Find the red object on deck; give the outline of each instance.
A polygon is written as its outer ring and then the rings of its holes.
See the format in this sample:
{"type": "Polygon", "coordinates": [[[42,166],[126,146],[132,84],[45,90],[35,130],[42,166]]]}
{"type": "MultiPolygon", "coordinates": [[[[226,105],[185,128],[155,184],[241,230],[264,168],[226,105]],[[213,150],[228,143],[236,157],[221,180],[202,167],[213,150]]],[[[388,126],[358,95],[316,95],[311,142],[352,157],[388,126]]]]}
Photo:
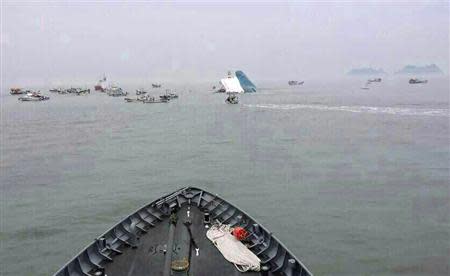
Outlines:
{"type": "Polygon", "coordinates": [[[248,233],[244,228],[240,227],[235,227],[232,232],[233,236],[234,236],[240,241],[244,240],[248,235],[248,233]]]}

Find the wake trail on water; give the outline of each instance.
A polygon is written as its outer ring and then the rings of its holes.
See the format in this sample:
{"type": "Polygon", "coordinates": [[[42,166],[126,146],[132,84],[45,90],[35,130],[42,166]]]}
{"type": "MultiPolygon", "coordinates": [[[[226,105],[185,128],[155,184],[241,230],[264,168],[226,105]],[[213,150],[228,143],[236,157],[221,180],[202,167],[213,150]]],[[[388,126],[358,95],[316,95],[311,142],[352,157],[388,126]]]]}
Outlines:
{"type": "Polygon", "coordinates": [[[450,117],[450,113],[449,109],[437,109],[423,108],[385,107],[363,106],[332,106],[320,104],[244,104],[244,107],[264,109],[283,110],[308,109],[316,110],[333,111],[339,111],[357,113],[382,114],[398,115],[405,116],[422,116],[445,117],[450,117]]]}

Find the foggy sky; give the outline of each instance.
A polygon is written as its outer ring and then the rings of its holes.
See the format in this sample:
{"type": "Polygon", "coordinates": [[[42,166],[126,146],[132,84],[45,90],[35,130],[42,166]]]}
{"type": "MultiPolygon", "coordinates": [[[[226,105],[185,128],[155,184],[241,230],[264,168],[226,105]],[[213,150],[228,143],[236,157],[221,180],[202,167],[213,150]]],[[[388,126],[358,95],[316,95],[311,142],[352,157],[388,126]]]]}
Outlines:
{"type": "Polygon", "coordinates": [[[356,2],[267,2],[261,3],[234,1],[208,3],[199,1],[192,2],[94,1],[78,1],[74,2],[66,1],[3,1],[1,12],[2,75],[4,84],[26,84],[32,82],[48,82],[74,79],[95,81],[104,73],[116,79],[189,80],[201,81],[216,80],[225,75],[228,70],[242,69],[255,81],[267,79],[301,79],[317,77],[342,76],[351,68],[368,66],[385,69],[389,74],[408,64],[421,65],[435,63],[448,73],[449,60],[449,7],[447,1],[422,1],[389,3],[384,1],[356,2]]]}

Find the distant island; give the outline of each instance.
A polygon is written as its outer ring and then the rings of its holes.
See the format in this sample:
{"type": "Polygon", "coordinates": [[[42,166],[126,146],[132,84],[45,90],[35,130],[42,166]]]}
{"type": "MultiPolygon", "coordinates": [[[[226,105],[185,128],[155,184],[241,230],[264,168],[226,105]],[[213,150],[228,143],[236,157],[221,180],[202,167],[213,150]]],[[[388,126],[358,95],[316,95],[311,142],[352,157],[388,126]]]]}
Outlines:
{"type": "Polygon", "coordinates": [[[431,64],[429,65],[421,66],[407,65],[402,69],[396,72],[396,74],[443,74],[442,70],[436,65],[435,64],[431,64]]]}
{"type": "Polygon", "coordinates": [[[371,68],[367,67],[369,68],[356,68],[351,70],[346,74],[349,75],[356,76],[360,76],[365,75],[363,76],[378,75],[384,75],[387,73],[382,69],[377,69],[371,68]]]}

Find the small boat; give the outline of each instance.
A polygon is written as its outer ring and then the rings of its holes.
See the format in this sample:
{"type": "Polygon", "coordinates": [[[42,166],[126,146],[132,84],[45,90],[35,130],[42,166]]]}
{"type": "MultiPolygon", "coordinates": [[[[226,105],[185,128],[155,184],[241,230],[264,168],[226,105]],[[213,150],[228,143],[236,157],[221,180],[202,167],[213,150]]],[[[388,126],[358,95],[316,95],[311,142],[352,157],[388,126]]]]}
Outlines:
{"type": "Polygon", "coordinates": [[[225,102],[229,104],[238,104],[239,102],[238,96],[236,94],[238,93],[229,93],[229,95],[226,99],[225,102]]]}
{"type": "Polygon", "coordinates": [[[103,78],[99,80],[97,84],[94,86],[94,90],[96,91],[105,92],[107,88],[107,79],[105,75],[103,78]]]}
{"type": "Polygon", "coordinates": [[[367,82],[367,83],[380,82],[383,80],[380,78],[375,78],[373,79],[369,79],[367,82]]]}
{"type": "Polygon", "coordinates": [[[221,88],[219,89],[214,91],[214,93],[225,93],[226,91],[226,89],[225,88],[221,88]]]}
{"type": "Polygon", "coordinates": [[[162,99],[160,95],[160,99],[156,99],[155,97],[152,97],[148,96],[150,97],[146,97],[143,99],[143,103],[168,103],[170,100],[170,98],[166,97],[162,97],[162,99]]]}
{"type": "Polygon", "coordinates": [[[26,96],[24,96],[17,99],[24,102],[25,101],[39,101],[46,100],[46,99],[34,97],[26,96]]]}
{"type": "Polygon", "coordinates": [[[159,88],[163,85],[159,84],[156,84],[152,83],[152,88],[159,88]]]}
{"type": "Polygon", "coordinates": [[[167,95],[163,95],[159,96],[160,100],[170,101],[170,97],[167,95]]]}
{"type": "Polygon", "coordinates": [[[56,92],[60,94],[74,94],[78,96],[83,95],[90,94],[90,89],[76,88],[70,87],[72,88],[64,89],[52,89],[48,91],[52,92],[56,92]]]}
{"type": "Polygon", "coordinates": [[[55,89],[49,89],[49,92],[54,93],[61,93],[61,90],[63,89],[59,89],[53,88],[55,89]]]}
{"type": "Polygon", "coordinates": [[[125,98],[123,99],[127,102],[136,102],[143,101],[138,98],[125,98]]]}
{"type": "Polygon", "coordinates": [[[426,83],[429,81],[425,80],[420,80],[416,78],[413,78],[409,80],[409,84],[417,84],[426,83]]]}
{"type": "Polygon", "coordinates": [[[18,100],[23,101],[41,101],[47,100],[51,99],[47,96],[41,95],[40,92],[28,92],[26,96],[20,97],[19,96],[18,100]]]}
{"type": "Polygon", "coordinates": [[[148,95],[140,95],[142,96],[138,96],[135,98],[125,98],[123,99],[127,102],[142,102],[151,98],[154,98],[148,95]]]}
{"type": "Polygon", "coordinates": [[[77,91],[77,89],[75,88],[68,88],[70,89],[66,89],[66,93],[73,94],[71,93],[76,93],[77,91]]]}
{"type": "MultiPolygon", "coordinates": [[[[245,212],[219,196],[195,187],[185,187],[141,207],[97,238],[55,273],[54,276],[97,275],[95,276],[118,275],[211,275],[220,276],[241,275],[245,270],[247,275],[267,275],[311,276],[312,274],[300,260],[270,231],[245,212]]],[[[300,229],[294,229],[299,239],[304,239],[300,229]]]]}
{"type": "Polygon", "coordinates": [[[122,88],[115,86],[113,86],[106,90],[106,91],[109,96],[118,97],[122,96],[126,96],[128,93],[124,91],[123,90],[122,88]]]}
{"type": "Polygon", "coordinates": [[[90,94],[90,89],[85,89],[77,88],[74,93],[79,96],[82,95],[90,94]]]}
{"type": "Polygon", "coordinates": [[[304,81],[298,82],[300,81],[296,81],[290,80],[292,81],[288,81],[288,84],[291,86],[299,85],[303,85],[304,83],[304,81]]]}
{"type": "Polygon", "coordinates": [[[17,95],[28,94],[26,93],[30,91],[27,91],[23,90],[20,88],[11,88],[10,90],[10,94],[13,95],[17,95]]]}
{"type": "Polygon", "coordinates": [[[166,99],[174,99],[178,98],[178,95],[174,93],[171,93],[170,90],[166,90],[166,93],[163,95],[159,96],[162,100],[163,98],[166,99]]]}
{"type": "Polygon", "coordinates": [[[158,100],[154,99],[145,99],[147,100],[143,100],[143,103],[147,104],[158,103],[168,103],[169,101],[170,100],[162,99],[158,100]]]}
{"type": "Polygon", "coordinates": [[[142,89],[137,89],[136,91],[136,95],[143,95],[147,93],[148,92],[142,89]]]}

